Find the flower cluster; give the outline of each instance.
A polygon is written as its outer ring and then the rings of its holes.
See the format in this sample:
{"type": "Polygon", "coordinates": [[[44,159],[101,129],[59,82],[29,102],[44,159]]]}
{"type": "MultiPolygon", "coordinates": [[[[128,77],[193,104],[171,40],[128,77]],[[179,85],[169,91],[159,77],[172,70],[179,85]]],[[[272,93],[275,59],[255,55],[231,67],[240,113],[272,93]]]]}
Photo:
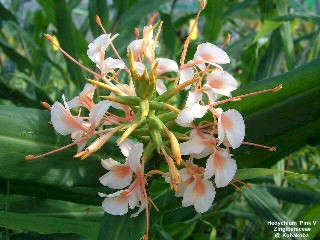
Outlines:
{"type": "MultiPolygon", "coordinates": [[[[149,221],[149,203],[154,203],[148,196],[147,179],[154,174],[161,174],[175,192],[176,197],[182,197],[182,205],[186,207],[193,205],[196,211],[200,213],[208,211],[212,205],[216,194],[215,189],[231,184],[240,189],[233,181],[242,182],[234,178],[238,166],[230,151],[244,144],[264,147],[274,151],[274,148],[248,142],[244,142],[245,132],[244,119],[237,110],[219,108],[226,102],[237,101],[243,98],[262,93],[278,91],[282,86],[234,97],[230,93],[237,88],[238,84],[234,77],[223,69],[222,65],[230,63],[230,58],[223,48],[230,41],[229,36],[221,48],[211,43],[203,43],[199,45],[192,59],[185,63],[186,54],[190,40],[190,35],[186,40],[179,64],[172,59],[157,57],[162,22],[155,23],[151,20],[143,29],[141,39],[139,29],[135,31],[136,38],[127,47],[128,59],[122,59],[113,44],[119,34],[107,34],[97,16],[97,22],[104,33],[89,44],[87,54],[96,66],[98,73],[84,66],[64,51],[61,47],[57,46],[68,58],[93,75],[80,94],[67,102],[63,95],[63,104],[57,101],[51,106],[43,103],[51,112],[51,122],[55,130],[62,135],[70,135],[73,141],[68,145],[61,148],[38,156],[28,155],[26,160],[34,160],[72,146],[77,145],[78,149],[74,157],[84,159],[97,151],[113,137],[118,138],[117,143],[126,159],[123,163],[110,158],[101,161],[102,165],[108,172],[100,178],[101,184],[117,191],[110,194],[98,193],[104,200],[102,206],[107,213],[115,215],[123,215],[128,213],[129,209],[139,208],[132,216],[136,216],[145,209],[147,213],[147,232],[149,221]],[[151,161],[156,153],[163,155],[163,163],[167,165],[168,172],[163,172],[158,169],[148,169],[145,162],[151,161]],[[183,108],[179,109],[171,99],[181,91],[187,91],[188,96],[183,108]],[[94,96],[97,87],[107,90],[103,100],[95,103],[94,96]],[[75,115],[75,109],[87,109],[75,115]],[[120,79],[120,75],[126,75],[126,80],[120,79]],[[82,112],[89,112],[89,116],[83,116],[82,112]]],[[[196,23],[203,8],[204,3],[196,18],[196,23]]],[[[47,34],[46,37],[55,44],[51,36],[47,34]]]]}

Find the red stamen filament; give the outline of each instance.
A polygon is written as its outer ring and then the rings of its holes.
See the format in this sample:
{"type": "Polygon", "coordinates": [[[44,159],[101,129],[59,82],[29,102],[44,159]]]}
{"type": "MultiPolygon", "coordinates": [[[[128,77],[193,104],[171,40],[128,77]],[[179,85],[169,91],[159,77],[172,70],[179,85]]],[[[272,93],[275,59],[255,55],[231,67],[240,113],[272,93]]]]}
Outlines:
{"type": "Polygon", "coordinates": [[[247,188],[252,188],[252,186],[251,185],[244,182],[236,178],[233,179],[233,180],[241,184],[242,184],[247,188]]]}
{"type": "Polygon", "coordinates": [[[231,181],[230,184],[234,187],[236,187],[234,188],[238,191],[242,191],[242,189],[233,183],[231,181]]]}
{"type": "Polygon", "coordinates": [[[47,34],[44,34],[45,37],[56,47],[68,58],[73,62],[86,71],[95,76],[95,78],[99,78],[100,76],[101,75],[97,73],[88,68],[75,59],[64,50],[57,44],[54,41],[51,35],[47,34]]]}
{"type": "Polygon", "coordinates": [[[238,96],[232,97],[228,99],[223,100],[215,102],[216,103],[211,104],[211,106],[215,106],[229,102],[242,100],[243,98],[250,97],[256,95],[257,95],[268,92],[275,92],[279,91],[282,87],[282,85],[281,84],[276,87],[269,89],[259,91],[246,94],[245,94],[238,96]]]}
{"type": "Polygon", "coordinates": [[[258,147],[262,148],[267,149],[270,151],[276,151],[276,146],[270,146],[272,147],[268,146],[259,144],[248,142],[242,142],[242,144],[246,145],[255,146],[253,147],[258,147]]]}
{"type": "Polygon", "coordinates": [[[62,147],[46,153],[39,155],[36,156],[32,155],[27,155],[25,159],[30,161],[43,157],[59,152],[75,145],[80,141],[75,141],[67,145],[62,147]]]}

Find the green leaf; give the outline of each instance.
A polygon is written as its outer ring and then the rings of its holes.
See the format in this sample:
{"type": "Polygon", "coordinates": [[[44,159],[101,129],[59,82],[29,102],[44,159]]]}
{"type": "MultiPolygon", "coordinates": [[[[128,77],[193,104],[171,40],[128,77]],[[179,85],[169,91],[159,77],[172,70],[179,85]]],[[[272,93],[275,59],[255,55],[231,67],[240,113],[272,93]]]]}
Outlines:
{"type": "Polygon", "coordinates": [[[37,216],[57,217],[82,220],[100,221],[103,215],[103,210],[101,206],[93,206],[57,200],[38,198],[30,196],[16,195],[4,195],[0,194],[0,209],[10,209],[10,212],[21,213],[37,216]]]}
{"type": "Polygon", "coordinates": [[[246,127],[246,141],[277,147],[277,152],[271,152],[265,149],[248,146],[243,146],[236,151],[235,156],[240,168],[252,166],[269,167],[285,156],[307,144],[314,144],[319,143],[320,135],[318,128],[320,124],[320,98],[316,97],[320,95],[320,59],[318,59],[300,67],[281,75],[249,84],[233,92],[233,96],[237,96],[242,94],[275,87],[279,84],[283,86],[282,90],[275,93],[266,93],[244,99],[240,101],[223,105],[223,109],[235,108],[244,116],[246,127]]]}
{"type": "MultiPolygon", "coordinates": [[[[76,152],[76,148],[67,149],[59,153],[54,154],[35,161],[26,161],[25,156],[30,154],[37,155],[57,148],[71,140],[68,138],[62,138],[63,141],[57,141],[57,137],[52,126],[47,123],[50,121],[48,111],[42,111],[34,109],[0,106],[0,122],[2,126],[7,126],[0,132],[0,177],[11,179],[34,181],[34,182],[59,186],[69,187],[74,186],[82,187],[89,186],[100,186],[98,178],[104,174],[103,168],[101,167],[99,154],[84,161],[78,159],[74,159],[73,156],[76,152]]],[[[108,143],[108,157],[114,156],[115,159],[119,159],[119,151],[113,140],[108,143]]]]}
{"type": "Polygon", "coordinates": [[[23,72],[30,74],[32,70],[32,66],[28,59],[23,56],[16,51],[16,50],[9,46],[1,40],[0,41],[0,47],[4,53],[8,56],[8,58],[16,63],[18,69],[23,72]]]}
{"type": "MultiPolygon", "coordinates": [[[[55,0],[54,3],[54,9],[58,32],[57,33],[58,39],[60,43],[62,48],[69,54],[76,59],[80,58],[85,66],[89,64],[89,60],[86,54],[87,43],[80,31],[76,29],[72,21],[70,9],[68,7],[65,0],[55,0]]],[[[66,58],[68,70],[71,76],[71,80],[74,82],[78,89],[82,89],[86,81],[85,80],[81,70],[79,66],[78,66],[70,60],[66,58]]]]}
{"type": "Polygon", "coordinates": [[[212,42],[216,41],[219,36],[220,30],[223,25],[223,17],[222,19],[223,11],[223,7],[225,4],[225,2],[221,0],[217,0],[215,1],[208,1],[208,2],[204,11],[203,14],[204,15],[206,20],[204,33],[206,41],[212,42]]]}
{"type": "Polygon", "coordinates": [[[145,213],[140,213],[137,217],[133,218],[129,214],[121,216],[116,216],[108,214],[105,214],[102,220],[100,228],[99,236],[99,240],[118,240],[137,239],[141,239],[146,233],[146,217],[145,213]]]}
{"type": "Polygon", "coordinates": [[[320,209],[320,204],[317,204],[311,208],[305,213],[303,215],[300,219],[302,221],[310,222],[311,224],[310,229],[311,227],[311,231],[307,233],[309,234],[309,239],[317,239],[315,238],[320,232],[320,213],[319,215],[320,209]]]}
{"type": "Polygon", "coordinates": [[[264,20],[262,27],[257,34],[253,40],[253,42],[255,42],[262,38],[267,36],[272,32],[283,24],[282,22],[278,21],[277,22],[275,21],[266,20],[265,22],[264,20]]]}
{"type": "Polygon", "coordinates": [[[8,10],[4,7],[2,3],[0,3],[0,19],[4,20],[8,20],[17,22],[16,17],[8,10]]]}
{"type": "Polygon", "coordinates": [[[236,174],[236,178],[240,180],[254,179],[257,178],[264,177],[278,173],[282,173],[284,171],[277,169],[258,168],[249,168],[247,169],[238,169],[236,174]]]}
{"type": "Polygon", "coordinates": [[[320,202],[320,193],[314,192],[312,191],[302,190],[290,187],[289,187],[268,186],[267,189],[270,194],[279,199],[294,203],[303,204],[305,205],[316,204],[320,202]]]}
{"type": "Polygon", "coordinates": [[[73,233],[88,237],[94,240],[98,235],[99,222],[77,220],[61,218],[54,217],[40,216],[35,216],[31,214],[25,214],[9,212],[0,212],[0,225],[10,229],[15,229],[32,230],[42,234],[57,233],[73,233]]]}
{"type": "Polygon", "coordinates": [[[107,29],[108,29],[109,23],[109,11],[108,6],[106,1],[96,0],[91,0],[88,5],[89,11],[89,19],[90,27],[94,37],[98,37],[101,33],[101,30],[99,26],[97,25],[96,20],[96,16],[97,14],[100,18],[103,26],[107,29]]]}
{"type": "MultiPolygon", "coordinates": [[[[252,208],[259,217],[260,218],[264,220],[265,224],[267,224],[267,221],[280,222],[284,221],[287,222],[293,222],[293,220],[286,216],[284,212],[281,209],[276,199],[269,194],[265,187],[263,187],[256,185],[252,185],[252,188],[248,189],[244,188],[243,193],[246,199],[252,208]]],[[[300,238],[294,238],[297,239],[302,239],[300,238]]]]}

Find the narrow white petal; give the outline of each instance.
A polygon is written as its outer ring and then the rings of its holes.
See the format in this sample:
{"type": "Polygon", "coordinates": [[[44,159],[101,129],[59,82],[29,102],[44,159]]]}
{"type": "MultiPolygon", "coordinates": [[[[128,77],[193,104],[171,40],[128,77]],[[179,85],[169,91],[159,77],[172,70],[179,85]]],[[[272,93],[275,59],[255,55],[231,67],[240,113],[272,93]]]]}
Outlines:
{"type": "MultiPolygon", "coordinates": [[[[192,67],[187,67],[189,68],[181,69],[180,71],[180,75],[179,84],[181,84],[187,81],[192,79],[194,76],[194,71],[192,67]]],[[[185,88],[185,89],[189,89],[191,85],[190,85],[185,88]]]]}
{"type": "Polygon", "coordinates": [[[162,94],[166,92],[167,90],[167,89],[163,81],[164,80],[158,79],[156,81],[156,90],[158,94],[162,94]]]}
{"type": "Polygon", "coordinates": [[[112,103],[111,102],[107,100],[102,100],[104,101],[101,101],[93,107],[91,111],[89,116],[89,120],[91,123],[91,127],[94,129],[98,126],[103,116],[109,108],[110,107],[112,103]]]}
{"type": "Polygon", "coordinates": [[[125,157],[128,157],[131,150],[134,145],[134,142],[133,142],[129,139],[128,138],[124,140],[119,146],[120,149],[122,153],[125,157]]]}
{"type": "Polygon", "coordinates": [[[205,179],[207,179],[211,178],[214,174],[215,172],[213,158],[214,160],[214,155],[210,155],[210,156],[207,160],[204,176],[205,179]]]}
{"type": "Polygon", "coordinates": [[[143,150],[143,144],[141,143],[135,143],[131,149],[131,150],[127,159],[128,164],[129,162],[130,168],[131,168],[133,172],[137,173],[141,168],[141,160],[140,160],[142,156],[143,150]]]}

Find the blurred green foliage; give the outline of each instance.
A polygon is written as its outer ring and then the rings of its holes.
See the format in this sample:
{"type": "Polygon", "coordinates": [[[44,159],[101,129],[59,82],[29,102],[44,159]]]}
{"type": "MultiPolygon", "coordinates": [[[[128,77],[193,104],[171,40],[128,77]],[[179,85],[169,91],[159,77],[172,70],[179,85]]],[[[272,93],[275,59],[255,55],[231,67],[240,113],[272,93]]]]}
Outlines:
{"type": "MultiPolygon", "coordinates": [[[[199,5],[199,1],[165,0],[129,0],[115,1],[93,0],[40,0],[36,1],[10,0],[0,2],[0,105],[1,110],[0,202],[0,239],[98,239],[108,239],[105,234],[113,234],[113,239],[125,239],[120,227],[127,226],[140,232],[142,219],[121,218],[119,225],[117,219],[109,216],[104,217],[100,206],[101,200],[96,193],[105,189],[99,186],[97,179],[103,172],[99,165],[99,159],[110,155],[116,158],[120,154],[115,150],[115,144],[85,162],[72,161],[72,151],[66,151],[55,158],[37,162],[31,167],[23,159],[31,149],[35,152],[42,152],[66,143],[68,139],[56,137],[54,130],[47,127],[48,113],[34,108],[42,108],[40,101],[45,101],[51,104],[65,94],[68,99],[78,94],[89,75],[67,59],[43,37],[44,32],[55,36],[63,48],[86,66],[94,67],[86,54],[87,44],[101,33],[95,22],[95,14],[99,15],[108,32],[121,33],[114,43],[121,54],[125,54],[127,44],[134,39],[133,27],[143,27],[154,12],[159,12],[158,19],[164,21],[160,53],[175,60],[179,60],[183,43],[189,31],[189,21],[195,17],[199,5]]],[[[181,208],[181,203],[160,179],[154,179],[151,185],[153,199],[160,211],[152,210],[151,239],[274,239],[273,228],[267,225],[267,221],[319,221],[309,233],[309,239],[316,239],[320,231],[320,195],[319,170],[320,164],[319,131],[319,75],[320,30],[319,1],[279,0],[209,0],[198,25],[198,37],[191,42],[187,58],[192,57],[199,43],[207,41],[221,45],[229,32],[233,38],[225,48],[232,60],[232,64],[227,70],[233,74],[244,87],[235,93],[240,93],[264,88],[283,81],[286,87],[278,97],[264,97],[239,103],[239,110],[244,113],[248,127],[247,137],[265,144],[275,144],[280,147],[278,155],[249,148],[240,148],[238,178],[252,184],[252,188],[237,193],[231,186],[219,191],[217,200],[212,210],[202,215],[196,214],[192,208],[181,208]],[[266,118],[270,125],[264,123],[266,118]],[[279,75],[288,71],[287,75],[279,75]]]]}

